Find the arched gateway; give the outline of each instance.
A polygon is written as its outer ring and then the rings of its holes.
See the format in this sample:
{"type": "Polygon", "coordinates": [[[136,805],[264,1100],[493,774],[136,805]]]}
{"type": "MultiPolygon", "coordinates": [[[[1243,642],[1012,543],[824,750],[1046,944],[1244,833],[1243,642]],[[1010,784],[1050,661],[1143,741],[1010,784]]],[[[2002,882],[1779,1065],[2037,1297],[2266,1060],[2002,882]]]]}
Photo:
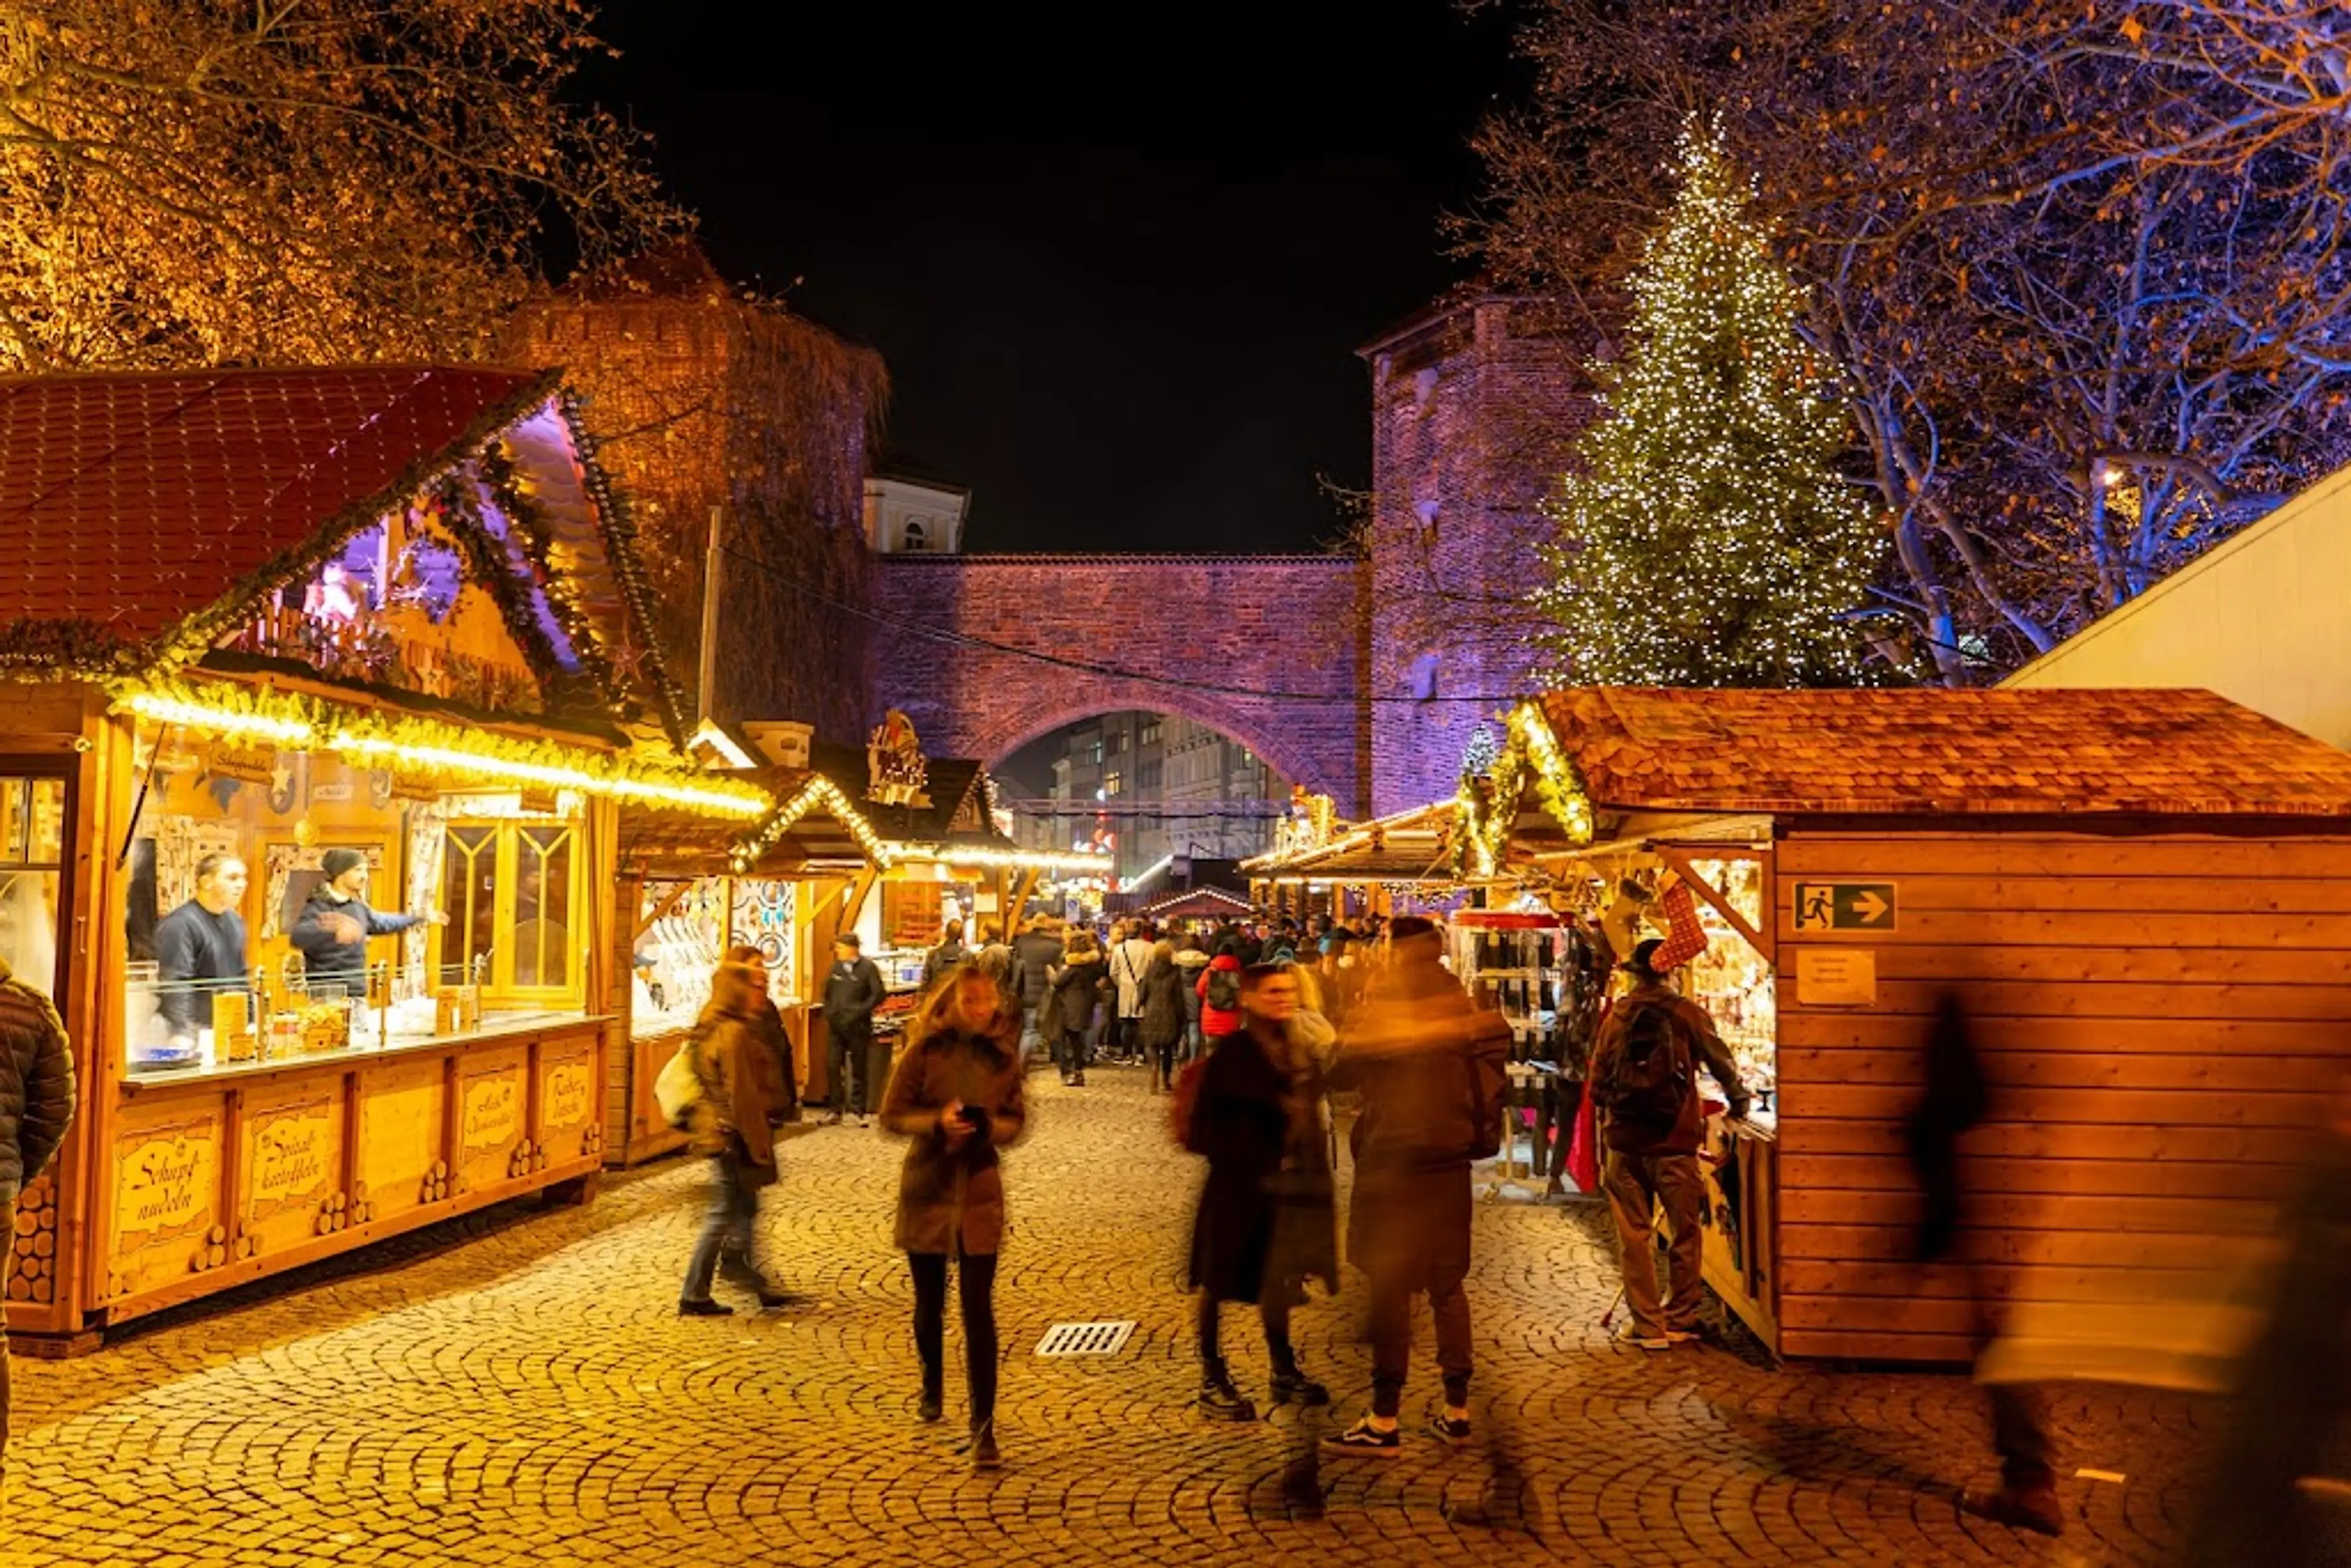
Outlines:
{"type": "Polygon", "coordinates": [[[1353,810],[1363,802],[1369,775],[1370,706],[1363,701],[1370,574],[1365,561],[1338,555],[1246,557],[887,554],[877,561],[874,601],[884,622],[873,638],[876,703],[907,712],[932,752],[999,762],[1021,746],[1074,719],[1126,707],[1167,711],[1215,727],[1249,746],[1280,773],[1353,810]]]}

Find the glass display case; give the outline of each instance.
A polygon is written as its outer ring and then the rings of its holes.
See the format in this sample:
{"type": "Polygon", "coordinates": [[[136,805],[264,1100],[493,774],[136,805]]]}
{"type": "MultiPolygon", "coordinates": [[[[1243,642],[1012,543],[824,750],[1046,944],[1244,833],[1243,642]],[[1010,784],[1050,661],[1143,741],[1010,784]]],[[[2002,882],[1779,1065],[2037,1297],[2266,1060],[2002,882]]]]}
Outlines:
{"type": "MultiPolygon", "coordinates": [[[[1691,962],[1680,983],[1684,994],[1705,1008],[1733,1057],[1748,1090],[1755,1096],[1755,1113],[1766,1119],[1776,1097],[1777,985],[1771,967],[1710,904],[1699,899],[1696,911],[1709,940],[1706,950],[1691,962]]],[[[1750,858],[1692,861],[1692,867],[1719,892],[1742,918],[1759,928],[1767,917],[1761,862],[1750,858]]]]}
{"type": "MultiPolygon", "coordinates": [[[[580,863],[584,802],[558,790],[437,790],[320,752],[256,748],[234,739],[188,739],[171,727],[141,723],[137,738],[147,753],[126,882],[122,1066],[130,1079],[186,1078],[339,1052],[392,1049],[585,1012],[588,882],[580,863]]],[[[0,787],[0,831],[7,828],[7,791],[0,787]]]]}
{"type": "Polygon", "coordinates": [[[684,1030],[691,1025],[709,998],[712,973],[723,951],[726,936],[725,878],[703,878],[681,887],[674,883],[648,883],[637,919],[643,928],[632,947],[632,1037],[643,1038],[684,1030]]]}

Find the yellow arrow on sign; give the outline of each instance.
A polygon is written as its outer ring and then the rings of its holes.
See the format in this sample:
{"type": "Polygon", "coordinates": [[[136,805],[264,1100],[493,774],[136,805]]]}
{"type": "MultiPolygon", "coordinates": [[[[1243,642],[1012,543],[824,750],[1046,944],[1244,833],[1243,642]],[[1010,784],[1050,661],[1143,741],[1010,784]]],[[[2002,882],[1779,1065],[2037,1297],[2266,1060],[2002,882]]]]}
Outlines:
{"type": "Polygon", "coordinates": [[[1864,892],[1854,898],[1852,906],[1863,924],[1876,923],[1889,912],[1891,907],[1883,898],[1872,892],[1864,892]]]}

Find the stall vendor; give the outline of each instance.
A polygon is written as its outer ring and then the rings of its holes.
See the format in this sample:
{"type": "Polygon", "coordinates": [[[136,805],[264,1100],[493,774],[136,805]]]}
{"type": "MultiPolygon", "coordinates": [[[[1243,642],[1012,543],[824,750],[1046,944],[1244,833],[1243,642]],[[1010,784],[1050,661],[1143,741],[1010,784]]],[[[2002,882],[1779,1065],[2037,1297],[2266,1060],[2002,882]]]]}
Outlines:
{"type": "Polygon", "coordinates": [[[193,1041],[199,1028],[211,1022],[211,995],[224,982],[243,980],[246,972],[247,930],[238,910],[248,883],[248,869],[236,855],[208,852],[196,864],[194,896],[157,923],[153,938],[160,981],[158,1006],[173,1041],[193,1041]]]}
{"type": "Polygon", "coordinates": [[[446,922],[446,915],[436,910],[428,916],[381,914],[371,908],[364,897],[370,873],[364,854],[355,849],[337,848],[325,851],[320,862],[326,879],[312,892],[289,935],[293,946],[304,954],[307,980],[311,984],[342,982],[355,994],[364,990],[366,969],[365,943],[369,937],[401,933],[426,919],[438,925],[446,922]]]}

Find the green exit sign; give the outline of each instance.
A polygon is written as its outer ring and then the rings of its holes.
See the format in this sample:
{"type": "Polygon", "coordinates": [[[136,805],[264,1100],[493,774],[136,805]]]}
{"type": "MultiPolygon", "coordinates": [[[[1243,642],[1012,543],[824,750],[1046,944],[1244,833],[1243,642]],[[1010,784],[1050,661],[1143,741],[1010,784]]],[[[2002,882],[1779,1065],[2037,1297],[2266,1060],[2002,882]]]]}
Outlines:
{"type": "Polygon", "coordinates": [[[1794,928],[1799,933],[1823,931],[1892,931],[1897,927],[1897,883],[1796,883],[1794,928]]]}

